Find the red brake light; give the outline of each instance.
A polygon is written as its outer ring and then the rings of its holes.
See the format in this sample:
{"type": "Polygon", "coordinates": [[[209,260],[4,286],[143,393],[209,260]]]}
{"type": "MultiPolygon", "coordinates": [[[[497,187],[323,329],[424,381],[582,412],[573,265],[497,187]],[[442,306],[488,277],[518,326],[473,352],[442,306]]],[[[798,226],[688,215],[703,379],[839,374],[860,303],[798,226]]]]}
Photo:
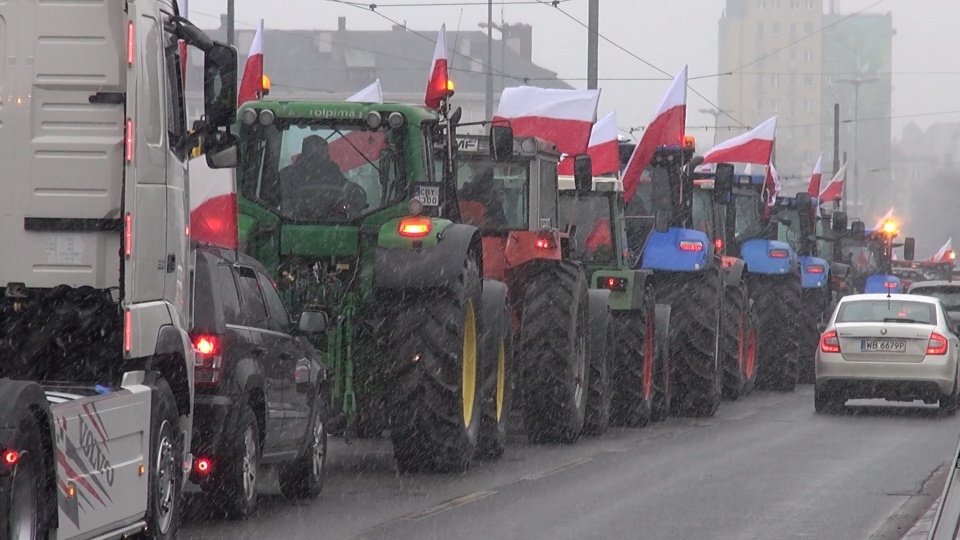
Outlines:
{"type": "Polygon", "coordinates": [[[946,337],[936,332],[932,332],[929,339],[926,351],[926,355],[945,355],[948,350],[948,342],[946,337]]]}
{"type": "Polygon", "coordinates": [[[538,238],[535,242],[535,247],[541,249],[552,249],[555,247],[553,242],[548,238],[538,238]]]}
{"type": "Polygon", "coordinates": [[[195,351],[202,355],[208,356],[219,353],[219,341],[216,336],[208,335],[200,335],[195,338],[193,343],[195,351]]]}
{"type": "Polygon", "coordinates": [[[723,239],[719,238],[718,238],[714,240],[714,244],[715,248],[717,251],[721,251],[723,249],[723,245],[724,245],[723,239]]]}
{"type": "Polygon", "coordinates": [[[195,468],[198,473],[204,474],[208,474],[211,469],[211,463],[209,459],[205,458],[198,458],[195,464],[195,468]]]}
{"type": "Polygon", "coordinates": [[[133,241],[132,236],[132,215],[128,213],[124,218],[124,250],[125,256],[130,257],[132,254],[133,241]]]}
{"type": "Polygon", "coordinates": [[[888,289],[896,289],[898,285],[896,282],[889,281],[884,283],[884,287],[888,289]]]}
{"type": "Polygon", "coordinates": [[[131,162],[133,160],[134,142],[134,135],[133,131],[134,125],[132,119],[126,119],[125,146],[125,158],[127,162],[131,162]]]}
{"type": "Polygon", "coordinates": [[[703,251],[703,243],[698,241],[679,241],[679,250],[686,252],[698,252],[703,251]]]}
{"type": "Polygon", "coordinates": [[[769,252],[769,256],[773,258],[789,258],[789,251],[785,249],[770,249],[769,252]]]}
{"type": "Polygon", "coordinates": [[[429,218],[417,217],[402,218],[398,226],[398,233],[402,236],[410,238],[420,238],[429,234],[432,229],[432,222],[429,218]]]}
{"type": "Polygon", "coordinates": [[[195,364],[195,382],[200,385],[216,385],[221,381],[224,365],[222,351],[222,340],[221,336],[209,334],[200,334],[193,337],[192,342],[197,357],[195,364]]]}
{"type": "Polygon", "coordinates": [[[821,336],[820,347],[820,351],[828,353],[840,353],[840,346],[838,337],[836,331],[831,330],[831,331],[826,332],[821,336]]]}
{"type": "Polygon", "coordinates": [[[133,21],[128,22],[127,37],[127,57],[128,67],[134,63],[135,51],[135,27],[133,21]]]}
{"type": "Polygon", "coordinates": [[[130,352],[132,348],[132,312],[127,309],[124,313],[124,335],[123,333],[124,351],[126,352],[130,352]]]}
{"type": "Polygon", "coordinates": [[[3,454],[3,459],[4,463],[8,466],[13,466],[17,464],[19,460],[19,452],[12,450],[6,450],[3,454]]]}
{"type": "Polygon", "coordinates": [[[806,267],[806,271],[810,273],[817,274],[821,274],[825,272],[825,267],[822,265],[810,265],[806,267]]]}
{"type": "Polygon", "coordinates": [[[602,286],[609,290],[614,291],[626,291],[627,281],[625,278],[611,277],[601,277],[597,280],[602,286]]]}

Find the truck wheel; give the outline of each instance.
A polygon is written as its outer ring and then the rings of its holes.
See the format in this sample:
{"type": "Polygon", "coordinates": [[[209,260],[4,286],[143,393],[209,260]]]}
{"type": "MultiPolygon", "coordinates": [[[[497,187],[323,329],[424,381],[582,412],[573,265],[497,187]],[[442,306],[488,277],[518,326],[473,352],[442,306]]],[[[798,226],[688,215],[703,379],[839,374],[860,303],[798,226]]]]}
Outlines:
{"type": "MultiPolygon", "coordinates": [[[[490,330],[490,335],[485,335],[483,361],[486,367],[481,390],[481,422],[477,447],[477,457],[484,459],[499,459],[506,449],[509,421],[515,384],[511,312],[506,302],[506,287],[500,283],[497,288],[503,287],[502,299],[498,299],[500,306],[492,306],[488,311],[485,299],[484,323],[490,330]]],[[[492,286],[485,285],[485,295],[492,286]]]]}
{"type": "Polygon", "coordinates": [[[673,364],[672,376],[673,390],[672,408],[674,412],[682,416],[709,417],[714,415],[720,404],[722,393],[722,370],[719,365],[720,351],[721,280],[718,274],[712,272],[678,283],[669,281],[663,291],[663,301],[671,306],[671,334],[670,357],[673,364]]]}
{"type": "Polygon", "coordinates": [[[280,489],[284,496],[291,499],[315,499],[322,490],[326,468],[328,434],[327,429],[327,399],[322,392],[317,394],[312,418],[308,432],[304,434],[306,442],[303,454],[293,461],[282,465],[279,469],[279,481],[280,489]]]}
{"type": "Polygon", "coordinates": [[[748,349],[747,342],[750,335],[750,324],[749,301],[747,297],[746,284],[740,283],[738,287],[731,286],[725,287],[725,295],[723,325],[724,329],[723,338],[723,398],[734,402],[747,393],[748,376],[747,353],[748,349]]]}
{"type": "Polygon", "coordinates": [[[757,388],[787,392],[794,390],[798,381],[799,321],[801,310],[801,280],[795,275],[765,277],[758,280],[754,304],[759,320],[757,347],[757,388]]]}
{"type": "Polygon", "coordinates": [[[632,310],[618,313],[615,335],[615,367],[612,379],[613,390],[612,423],[617,426],[642,427],[650,422],[652,406],[655,352],[655,324],[652,308],[646,311],[632,310]]]}
{"type": "Polygon", "coordinates": [[[589,317],[588,324],[587,357],[589,373],[588,377],[589,383],[583,433],[592,436],[602,435],[610,424],[611,414],[611,378],[613,339],[613,316],[608,306],[608,293],[591,289],[588,293],[588,307],[589,317]]]}
{"type": "Polygon", "coordinates": [[[179,419],[174,396],[166,380],[160,379],[153,386],[153,396],[152,400],[150,466],[147,530],[146,534],[148,538],[155,539],[171,540],[177,537],[181,500],[183,464],[182,438],[179,434],[179,419]]]}
{"type": "Polygon", "coordinates": [[[479,266],[475,257],[471,255],[466,260],[459,279],[454,286],[436,292],[420,291],[408,293],[417,297],[399,304],[391,341],[395,352],[390,427],[395,459],[400,472],[430,470],[452,472],[466,470],[475,454],[481,417],[478,369],[481,293],[479,266]]]}
{"type": "Polygon", "coordinates": [[[255,414],[249,404],[244,403],[241,408],[234,439],[225,441],[217,467],[213,495],[217,505],[224,510],[231,519],[243,520],[250,516],[256,508],[258,497],[257,492],[260,468],[260,433],[255,414]]]}
{"type": "Polygon", "coordinates": [[[42,496],[41,481],[44,476],[43,469],[43,446],[38,423],[33,413],[27,412],[20,424],[16,446],[20,457],[12,477],[12,488],[10,492],[8,516],[5,531],[0,531],[0,539],[19,540],[38,540],[47,537],[46,532],[42,530],[41,509],[45,502],[42,496]]]}
{"type": "Polygon", "coordinates": [[[670,318],[671,310],[668,305],[656,304],[655,309],[655,320],[654,345],[655,355],[654,360],[653,395],[651,411],[651,422],[661,422],[667,419],[671,410],[672,394],[672,387],[671,383],[672,367],[670,355],[670,318]]]}
{"type": "Polygon", "coordinates": [[[578,439],[583,429],[589,373],[586,357],[587,339],[587,315],[588,307],[586,278],[581,267],[575,263],[561,262],[544,265],[530,280],[524,295],[521,327],[520,348],[523,365],[522,379],[524,424],[530,441],[536,443],[549,442],[572,443],[578,439]]]}
{"type": "Polygon", "coordinates": [[[798,363],[798,382],[804,384],[812,384],[815,380],[815,374],[814,365],[816,352],[820,336],[818,326],[825,314],[825,299],[826,289],[803,289],[802,294],[800,325],[800,345],[798,363]]]}

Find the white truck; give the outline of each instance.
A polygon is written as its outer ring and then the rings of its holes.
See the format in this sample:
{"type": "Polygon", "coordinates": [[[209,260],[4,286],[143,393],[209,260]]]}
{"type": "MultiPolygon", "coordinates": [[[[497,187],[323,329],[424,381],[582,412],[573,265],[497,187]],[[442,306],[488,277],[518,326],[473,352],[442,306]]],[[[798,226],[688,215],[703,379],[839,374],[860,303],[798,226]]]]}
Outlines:
{"type": "Polygon", "coordinates": [[[24,0],[0,3],[0,399],[0,539],[174,538],[185,473],[191,467],[190,439],[193,410],[193,350],[187,333],[191,310],[187,161],[192,147],[201,140],[210,166],[235,166],[237,138],[228,131],[236,116],[237,56],[234,48],[213,41],[179,15],[176,0],[24,0]],[[204,57],[205,118],[188,130],[184,108],[181,44],[196,47],[204,57]]]}

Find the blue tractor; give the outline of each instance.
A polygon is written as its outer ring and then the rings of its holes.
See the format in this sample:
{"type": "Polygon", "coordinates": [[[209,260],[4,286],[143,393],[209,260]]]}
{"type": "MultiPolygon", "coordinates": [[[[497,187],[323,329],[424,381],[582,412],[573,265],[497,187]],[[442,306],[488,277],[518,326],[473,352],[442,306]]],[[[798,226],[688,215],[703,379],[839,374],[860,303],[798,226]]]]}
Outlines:
{"type": "Polygon", "coordinates": [[[904,293],[903,281],[893,272],[894,248],[904,247],[904,259],[910,260],[914,259],[915,238],[906,238],[902,244],[894,242],[899,232],[897,223],[892,219],[886,219],[877,228],[870,230],[865,229],[863,222],[858,220],[852,221],[849,229],[840,235],[840,259],[851,267],[850,278],[852,289],[858,293],[904,293]]]}

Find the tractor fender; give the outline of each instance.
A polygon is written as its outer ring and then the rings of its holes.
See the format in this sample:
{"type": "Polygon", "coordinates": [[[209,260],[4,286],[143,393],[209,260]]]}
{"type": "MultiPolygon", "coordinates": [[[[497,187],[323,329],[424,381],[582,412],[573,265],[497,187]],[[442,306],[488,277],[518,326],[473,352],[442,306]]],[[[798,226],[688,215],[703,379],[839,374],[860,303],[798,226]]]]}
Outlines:
{"type": "Polygon", "coordinates": [[[148,372],[155,371],[161,374],[167,381],[174,395],[178,410],[179,416],[192,416],[193,383],[192,376],[194,359],[193,348],[187,333],[172,325],[164,325],[159,328],[154,356],[148,359],[145,368],[148,372]]]}
{"type": "Polygon", "coordinates": [[[828,262],[824,259],[812,256],[798,256],[798,263],[800,267],[802,280],[802,287],[806,289],[817,288],[823,288],[828,286],[831,268],[828,262]],[[818,273],[810,271],[811,267],[818,267],[822,270],[818,273]]]}
{"type": "Polygon", "coordinates": [[[787,242],[761,239],[751,239],[743,243],[740,251],[742,259],[746,262],[748,272],[753,274],[784,275],[793,272],[796,268],[796,254],[787,242]],[[786,257],[779,258],[771,256],[773,250],[787,253],[786,257]]]}
{"type": "Polygon", "coordinates": [[[605,315],[609,307],[609,301],[610,291],[603,289],[588,289],[588,313],[590,318],[597,316],[605,315]]]}
{"type": "Polygon", "coordinates": [[[744,260],[738,258],[724,257],[722,266],[723,274],[722,272],[725,287],[739,287],[746,269],[746,264],[744,260]]]}
{"type": "Polygon", "coordinates": [[[868,276],[863,289],[864,294],[899,294],[903,292],[902,282],[899,277],[893,275],[877,274],[868,276]]]}
{"type": "MultiPolygon", "coordinates": [[[[15,433],[19,427],[19,423],[24,413],[31,409],[43,411],[49,416],[49,405],[45,393],[37,383],[30,381],[15,380],[3,377],[0,381],[0,395],[4,395],[4,399],[0,401],[0,430],[10,430],[15,433]]],[[[10,441],[0,441],[1,445],[10,441]]]]}
{"type": "Polygon", "coordinates": [[[665,232],[652,231],[643,248],[640,265],[642,269],[684,272],[701,271],[710,266],[714,253],[714,247],[705,234],[699,230],[671,227],[665,232]],[[699,243],[699,249],[684,250],[680,245],[689,245],[694,248],[699,243]]]}
{"type": "Polygon", "coordinates": [[[641,310],[644,306],[644,300],[648,284],[648,280],[652,279],[653,272],[648,270],[636,270],[633,274],[633,283],[632,292],[630,300],[630,308],[633,310],[641,310]]]}
{"type": "MultiPolygon", "coordinates": [[[[438,234],[436,245],[428,247],[396,248],[379,246],[375,249],[373,282],[375,288],[382,289],[440,288],[459,279],[468,251],[472,248],[480,251],[480,237],[476,227],[462,224],[451,224],[438,234]]],[[[478,260],[478,265],[482,264],[482,260],[478,260]]],[[[482,266],[480,270],[483,276],[482,266]]]]}

